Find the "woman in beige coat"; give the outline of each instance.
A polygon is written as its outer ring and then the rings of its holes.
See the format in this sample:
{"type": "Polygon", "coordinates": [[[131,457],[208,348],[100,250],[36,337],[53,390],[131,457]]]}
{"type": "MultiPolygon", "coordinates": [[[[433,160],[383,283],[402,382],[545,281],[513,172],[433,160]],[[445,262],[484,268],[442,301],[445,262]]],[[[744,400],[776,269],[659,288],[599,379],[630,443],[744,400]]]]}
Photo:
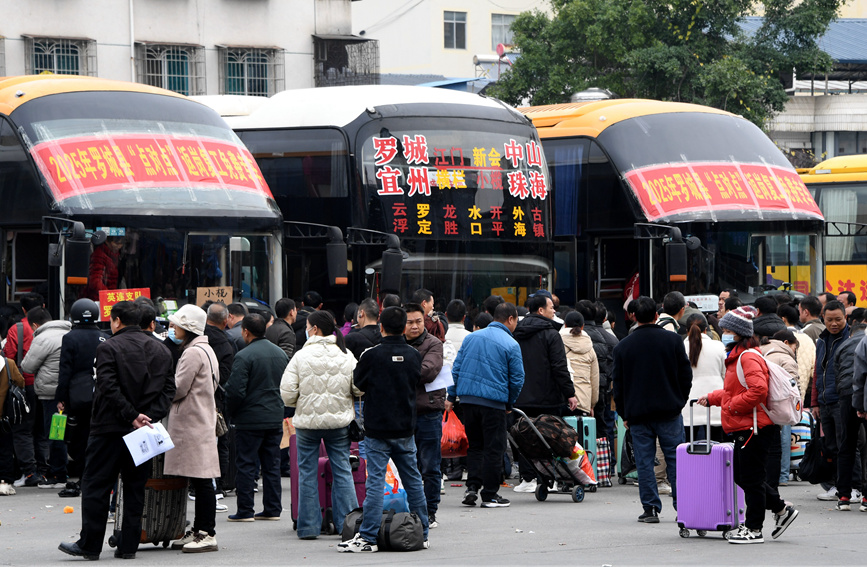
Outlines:
{"type": "Polygon", "coordinates": [[[180,356],[175,372],[176,392],[168,419],[168,431],[176,447],[165,454],[165,474],[188,477],[196,495],[194,520],[190,530],[179,540],[172,544],[172,549],[180,549],[184,552],[196,552],[217,551],[218,547],[215,537],[215,518],[216,502],[213,478],[221,476],[215,431],[216,423],[215,390],[219,380],[217,359],[204,334],[207,315],[200,307],[188,304],[169,317],[171,334],[179,341],[180,356]]]}
{"type": "Polygon", "coordinates": [[[590,337],[583,332],[584,322],[583,316],[576,311],[569,313],[566,317],[565,324],[561,332],[571,375],[578,404],[577,410],[583,415],[593,415],[592,411],[598,401],[599,393],[599,377],[598,360],[590,337]]]}

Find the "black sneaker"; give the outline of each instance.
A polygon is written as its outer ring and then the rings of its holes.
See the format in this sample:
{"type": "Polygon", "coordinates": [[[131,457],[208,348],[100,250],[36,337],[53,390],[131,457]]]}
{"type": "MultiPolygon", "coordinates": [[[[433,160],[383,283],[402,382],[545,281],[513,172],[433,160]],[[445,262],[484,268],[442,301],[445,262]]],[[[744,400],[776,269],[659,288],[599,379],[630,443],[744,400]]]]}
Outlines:
{"type": "Polygon", "coordinates": [[[750,529],[744,525],[741,525],[736,533],[729,538],[729,543],[734,544],[749,544],[764,543],[763,536],[761,531],[755,531],[750,529]]]}
{"type": "Polygon", "coordinates": [[[638,522],[645,523],[659,523],[659,518],[657,510],[653,506],[638,517],[638,522]]]}
{"type": "Polygon", "coordinates": [[[782,535],[783,533],[796,518],[800,512],[791,504],[787,502],[782,514],[775,514],[775,527],[772,533],[772,538],[776,539],[782,535]]]}
{"type": "Polygon", "coordinates": [[[462,504],[468,506],[475,506],[478,498],[478,492],[474,490],[468,489],[465,493],[464,500],[463,498],[462,504]]]}
{"type": "Polygon", "coordinates": [[[24,482],[23,486],[28,487],[32,487],[37,486],[41,483],[46,481],[45,477],[41,475],[37,474],[31,474],[26,476],[24,482]]]}
{"type": "Polygon", "coordinates": [[[506,507],[510,506],[510,500],[506,499],[499,496],[496,496],[488,500],[483,501],[480,506],[483,508],[491,508],[506,507]]]}
{"type": "Polygon", "coordinates": [[[429,528],[431,529],[436,528],[438,527],[438,523],[436,519],[436,515],[434,513],[430,513],[428,516],[429,522],[429,528]]]}

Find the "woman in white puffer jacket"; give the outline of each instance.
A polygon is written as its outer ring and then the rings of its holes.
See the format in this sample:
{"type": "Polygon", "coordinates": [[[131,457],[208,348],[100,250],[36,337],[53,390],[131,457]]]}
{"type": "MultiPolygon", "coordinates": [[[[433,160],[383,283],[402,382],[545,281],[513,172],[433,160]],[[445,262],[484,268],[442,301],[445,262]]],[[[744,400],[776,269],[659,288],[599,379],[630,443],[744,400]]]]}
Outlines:
{"type": "Polygon", "coordinates": [[[297,464],[299,476],[297,534],[300,539],[315,539],[320,533],[322,523],[318,486],[318,463],[320,443],[324,441],[333,474],[332,501],[334,521],[337,533],[341,533],[344,517],[358,505],[350,463],[350,444],[348,426],[355,416],[353,398],[362,394],[353,384],[353,371],[356,365],[355,357],[346,350],[343,335],[337,331],[333,316],[325,311],[315,311],[308,316],[306,324],[308,338],[302,349],[296,352],[284,372],[281,383],[281,392],[285,405],[297,408],[292,422],[296,429],[297,464]]]}

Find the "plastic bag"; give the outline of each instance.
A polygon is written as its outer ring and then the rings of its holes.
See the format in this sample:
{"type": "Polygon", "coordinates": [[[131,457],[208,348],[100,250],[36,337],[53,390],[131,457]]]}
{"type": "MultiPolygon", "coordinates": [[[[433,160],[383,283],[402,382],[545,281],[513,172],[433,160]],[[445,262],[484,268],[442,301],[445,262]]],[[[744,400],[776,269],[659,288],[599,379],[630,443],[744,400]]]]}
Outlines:
{"type": "Polygon", "coordinates": [[[446,411],[443,416],[442,427],[442,435],[441,446],[442,458],[455,458],[467,456],[468,442],[464,426],[453,411],[446,411]]]}
{"type": "Polygon", "coordinates": [[[578,479],[582,484],[589,485],[596,485],[597,482],[593,473],[592,464],[588,455],[580,444],[576,443],[573,448],[573,451],[569,459],[563,459],[568,468],[574,477],[578,479]]]}
{"type": "Polygon", "coordinates": [[[61,412],[53,414],[51,421],[49,435],[49,439],[63,441],[65,437],[65,433],[67,421],[67,416],[62,414],[62,410],[61,412]]]}
{"type": "Polygon", "coordinates": [[[390,459],[387,465],[384,494],[397,494],[402,486],[401,480],[396,466],[392,460],[390,459]]]}

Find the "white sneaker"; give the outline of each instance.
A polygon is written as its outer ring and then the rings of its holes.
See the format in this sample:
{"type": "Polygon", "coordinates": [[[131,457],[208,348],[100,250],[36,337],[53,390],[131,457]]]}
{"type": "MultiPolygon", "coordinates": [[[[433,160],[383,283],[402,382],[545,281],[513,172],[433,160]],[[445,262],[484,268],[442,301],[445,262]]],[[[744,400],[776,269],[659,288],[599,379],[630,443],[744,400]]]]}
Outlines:
{"type": "Polygon", "coordinates": [[[552,483],[552,487],[549,490],[552,492],[557,492],[558,490],[558,486],[556,481],[552,483]]]}
{"type": "Polygon", "coordinates": [[[838,500],[836,487],[832,487],[826,492],[824,492],[817,495],[817,499],[821,501],[836,501],[838,500]]]}
{"type": "Polygon", "coordinates": [[[378,552],[378,547],[375,542],[371,543],[364,540],[360,534],[356,534],[351,540],[345,541],[338,544],[337,547],[338,552],[378,552]]]}
{"type": "Polygon", "coordinates": [[[672,489],[669,483],[660,483],[658,484],[657,485],[658,493],[661,495],[671,495],[672,493],[672,489]]]}
{"type": "Polygon", "coordinates": [[[115,523],[116,517],[116,516],[115,512],[109,512],[107,519],[107,523],[115,523]]]}
{"type": "Polygon", "coordinates": [[[171,547],[172,550],[178,550],[182,549],[185,545],[194,541],[198,532],[190,530],[185,533],[185,535],[180,539],[172,542],[171,547]]]}
{"type": "Polygon", "coordinates": [[[13,486],[4,481],[0,483],[0,495],[15,495],[16,492],[13,486]]]}
{"type": "Polygon", "coordinates": [[[441,494],[445,494],[445,488],[444,481],[445,480],[441,479],[441,486],[440,490],[441,494]]]}
{"type": "Polygon", "coordinates": [[[26,475],[22,475],[22,477],[17,480],[13,481],[13,486],[16,488],[24,486],[26,478],[26,475]]]}
{"type": "Polygon", "coordinates": [[[217,503],[215,509],[215,511],[219,513],[223,513],[228,512],[228,507],[225,505],[217,503]]]}
{"type": "Polygon", "coordinates": [[[198,531],[193,540],[182,547],[182,552],[187,553],[196,553],[203,552],[218,551],[218,545],[215,536],[210,535],[206,532],[198,531]]]}
{"type": "Polygon", "coordinates": [[[518,485],[513,488],[513,492],[524,493],[534,493],[537,487],[537,481],[534,479],[530,481],[523,481],[518,485]]]}
{"type": "Polygon", "coordinates": [[[855,489],[853,489],[852,488],[850,501],[853,503],[860,502],[862,501],[862,494],[859,490],[855,489]]]}

